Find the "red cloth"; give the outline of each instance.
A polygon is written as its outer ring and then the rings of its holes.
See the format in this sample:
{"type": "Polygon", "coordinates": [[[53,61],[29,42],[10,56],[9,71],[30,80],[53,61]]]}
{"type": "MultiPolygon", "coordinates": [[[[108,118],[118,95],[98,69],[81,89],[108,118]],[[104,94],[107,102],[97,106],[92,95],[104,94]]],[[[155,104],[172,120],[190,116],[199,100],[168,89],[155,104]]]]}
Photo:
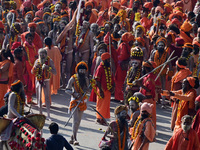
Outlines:
{"type": "Polygon", "coordinates": [[[139,91],[144,95],[147,96],[148,95],[152,95],[153,99],[155,98],[155,85],[160,85],[160,83],[158,79],[155,83],[155,81],[156,75],[152,73],[150,73],[150,74],[143,78],[143,85],[149,89],[151,91],[149,92],[148,92],[144,89],[143,88],[139,91]]]}
{"type": "Polygon", "coordinates": [[[200,143],[200,108],[197,112],[193,122],[192,127],[196,132],[198,136],[199,140],[200,143]]]}
{"type": "MultiPolygon", "coordinates": [[[[102,62],[101,62],[97,69],[95,73],[95,76],[94,76],[96,80],[100,82],[101,84],[102,89],[105,91],[107,90],[107,84],[106,77],[104,69],[104,66],[102,64],[102,62]]],[[[111,78],[113,84],[113,75],[111,75],[111,78]]]]}
{"type": "Polygon", "coordinates": [[[122,90],[124,82],[127,72],[127,70],[122,70],[121,65],[120,65],[122,61],[124,61],[128,59],[129,59],[130,55],[130,51],[131,47],[127,44],[129,43],[122,42],[124,43],[121,43],[117,51],[118,55],[118,62],[115,75],[115,99],[118,100],[122,100],[124,99],[123,95],[124,95],[122,90]]]}
{"type": "Polygon", "coordinates": [[[11,50],[14,50],[20,46],[21,46],[21,42],[14,42],[12,45],[11,50]]]}
{"type": "MultiPolygon", "coordinates": [[[[42,40],[41,39],[39,35],[35,32],[34,36],[33,43],[36,47],[38,49],[42,48],[43,46],[42,40]]],[[[25,35],[30,32],[28,31],[23,33],[22,32],[21,37],[22,43],[26,42],[25,41],[25,35]]]]}

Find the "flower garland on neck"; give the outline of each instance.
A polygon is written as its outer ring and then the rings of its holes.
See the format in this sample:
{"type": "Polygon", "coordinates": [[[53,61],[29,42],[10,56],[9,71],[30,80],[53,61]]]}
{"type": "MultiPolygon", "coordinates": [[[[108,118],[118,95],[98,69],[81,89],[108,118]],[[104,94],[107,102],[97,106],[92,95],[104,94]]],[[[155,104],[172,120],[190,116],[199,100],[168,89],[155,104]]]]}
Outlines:
{"type": "Polygon", "coordinates": [[[109,91],[112,87],[111,82],[112,82],[111,77],[111,71],[110,67],[106,67],[109,69],[106,69],[106,68],[103,62],[102,61],[102,65],[103,65],[106,77],[107,88],[109,91]]]}
{"type": "MultiPolygon", "coordinates": [[[[156,50],[154,58],[154,62],[155,62],[157,66],[160,65],[166,61],[167,54],[166,50],[164,51],[160,59],[158,50],[156,50]]],[[[167,67],[165,67],[165,68],[162,72],[162,74],[167,71],[167,67]]],[[[157,73],[158,72],[162,69],[157,69],[157,73]]]]}
{"type": "Polygon", "coordinates": [[[187,62],[191,56],[191,55],[190,53],[186,59],[187,62]]]}
{"type": "Polygon", "coordinates": [[[76,37],[76,44],[77,48],[81,48],[84,44],[89,31],[89,29],[85,32],[87,33],[85,33],[81,36],[80,41],[79,38],[79,36],[76,37]],[[79,41],[79,42],[78,44],[78,39],[79,41]]]}
{"type": "MultiPolygon", "coordinates": [[[[49,68],[47,71],[49,73],[46,73],[46,71],[42,69],[42,65],[44,64],[40,63],[40,61],[38,61],[38,64],[40,67],[36,69],[35,75],[38,81],[41,81],[45,79],[50,79],[51,77],[51,73],[49,72],[53,69],[50,67],[49,68]]],[[[46,58],[44,65],[45,64],[49,66],[50,62],[50,58],[51,57],[47,56],[47,60],[46,58]]]]}
{"type": "Polygon", "coordinates": [[[142,121],[141,121],[141,118],[139,116],[138,119],[135,121],[135,123],[134,123],[133,132],[132,132],[132,139],[135,140],[137,137],[139,132],[139,127],[140,127],[140,125],[141,125],[142,121]],[[138,121],[140,121],[139,124],[138,124],[138,121]],[[136,129],[136,126],[137,126],[137,129],[136,129]],[[138,125],[137,125],[138,124],[138,125]]]}
{"type": "Polygon", "coordinates": [[[95,79],[91,79],[91,81],[90,82],[93,89],[96,95],[101,99],[102,99],[102,98],[98,92],[97,93],[96,80],[95,79]]]}
{"type": "MultiPolygon", "coordinates": [[[[132,67],[131,67],[128,72],[127,75],[127,86],[128,84],[131,88],[133,85],[133,83],[130,83],[129,80],[129,76],[132,69],[132,67]]],[[[135,77],[133,81],[137,81],[135,80],[139,79],[141,72],[141,68],[139,68],[136,73],[135,77]]]]}
{"type": "Polygon", "coordinates": [[[120,129],[119,125],[118,120],[116,120],[117,126],[118,132],[117,130],[118,136],[118,144],[119,150],[124,150],[125,146],[126,132],[126,128],[124,125],[124,131],[122,132],[124,132],[122,144],[121,142],[120,129]]]}
{"type": "MultiPolygon", "coordinates": [[[[75,80],[75,82],[77,86],[78,90],[76,91],[79,91],[83,96],[84,92],[79,83],[78,79],[77,74],[74,74],[73,76],[75,80]]],[[[89,97],[85,95],[87,99],[89,97]]]]}
{"type": "Polygon", "coordinates": [[[23,117],[24,113],[24,105],[25,103],[18,94],[17,92],[14,92],[17,98],[17,111],[20,115],[20,103],[22,106],[22,112],[21,114],[23,117]]]}
{"type": "MultiPolygon", "coordinates": [[[[30,66],[31,66],[32,68],[34,63],[31,63],[29,54],[29,50],[28,45],[27,47],[25,43],[25,49],[27,50],[27,54],[28,60],[30,66]]],[[[36,49],[34,44],[32,44],[34,52],[36,53],[36,49]]],[[[33,57],[35,56],[30,56],[33,57]]]]}

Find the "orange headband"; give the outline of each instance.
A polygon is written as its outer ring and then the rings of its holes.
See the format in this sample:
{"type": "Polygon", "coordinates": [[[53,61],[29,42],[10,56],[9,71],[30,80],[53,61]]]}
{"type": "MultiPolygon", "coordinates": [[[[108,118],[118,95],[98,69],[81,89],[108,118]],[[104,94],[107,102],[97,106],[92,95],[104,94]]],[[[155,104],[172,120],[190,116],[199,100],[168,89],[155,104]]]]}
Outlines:
{"type": "Polygon", "coordinates": [[[187,67],[179,64],[178,65],[178,61],[177,59],[176,64],[179,68],[184,69],[187,67]]]}
{"type": "Polygon", "coordinates": [[[13,86],[18,84],[22,81],[18,80],[17,82],[11,84],[11,86],[13,86]]]}
{"type": "Polygon", "coordinates": [[[195,84],[195,78],[193,77],[188,77],[186,78],[192,88],[194,88],[195,84]]]}
{"type": "Polygon", "coordinates": [[[76,74],[78,71],[78,66],[81,65],[85,65],[87,69],[85,70],[88,71],[88,65],[83,61],[82,61],[78,63],[75,69],[76,74]]]}
{"type": "Polygon", "coordinates": [[[158,40],[157,38],[156,45],[161,41],[165,44],[166,47],[167,42],[165,38],[164,37],[160,37],[158,40]]]}

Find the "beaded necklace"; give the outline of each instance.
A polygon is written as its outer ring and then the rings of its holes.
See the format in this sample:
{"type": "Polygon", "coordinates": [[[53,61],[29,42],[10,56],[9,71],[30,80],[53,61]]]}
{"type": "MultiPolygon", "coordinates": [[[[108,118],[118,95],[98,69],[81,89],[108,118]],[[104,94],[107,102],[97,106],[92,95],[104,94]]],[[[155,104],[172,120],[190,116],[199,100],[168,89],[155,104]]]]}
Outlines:
{"type": "Polygon", "coordinates": [[[14,92],[17,98],[17,111],[20,115],[20,103],[22,106],[22,114],[21,114],[23,117],[24,113],[24,103],[25,105],[24,101],[22,101],[21,97],[17,94],[19,93],[14,92]]]}
{"type": "Polygon", "coordinates": [[[9,42],[10,46],[17,40],[18,36],[19,35],[15,35],[13,40],[12,35],[10,38],[9,42]]]}
{"type": "Polygon", "coordinates": [[[104,64],[103,61],[102,64],[104,68],[105,74],[106,76],[107,89],[110,90],[112,88],[111,82],[113,81],[111,80],[111,71],[110,71],[110,67],[107,67],[107,69],[106,68],[104,64]],[[108,69],[108,70],[107,70],[108,69]]]}
{"type": "Polygon", "coordinates": [[[124,150],[125,146],[126,130],[126,127],[124,127],[124,132],[122,144],[121,142],[120,129],[119,125],[118,120],[116,120],[117,126],[118,132],[117,130],[118,134],[118,144],[119,150],[124,150]]]}
{"type": "Polygon", "coordinates": [[[138,121],[142,119],[139,116],[138,119],[135,121],[135,123],[134,122],[133,133],[132,133],[132,139],[135,140],[137,137],[139,132],[139,127],[140,127],[140,125],[141,125],[142,121],[139,122],[139,124],[138,124],[138,121]],[[137,129],[136,129],[136,126],[137,126],[137,129]],[[138,124],[138,125],[137,124],[138,124]],[[136,131],[136,132],[135,132],[136,131]]]}
{"type": "MultiPolygon", "coordinates": [[[[127,86],[128,84],[131,88],[133,85],[133,83],[130,83],[129,80],[129,75],[132,69],[132,67],[131,67],[128,72],[127,75],[127,86]]],[[[141,73],[141,69],[142,68],[138,69],[134,79],[133,81],[137,81],[135,80],[139,79],[141,73]]]]}

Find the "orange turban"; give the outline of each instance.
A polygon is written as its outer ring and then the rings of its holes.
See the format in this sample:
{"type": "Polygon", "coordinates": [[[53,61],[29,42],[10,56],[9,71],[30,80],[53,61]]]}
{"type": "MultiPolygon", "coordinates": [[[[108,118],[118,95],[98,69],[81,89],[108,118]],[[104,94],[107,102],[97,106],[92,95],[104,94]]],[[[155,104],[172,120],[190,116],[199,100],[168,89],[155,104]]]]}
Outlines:
{"type": "Polygon", "coordinates": [[[93,8],[93,3],[89,1],[85,3],[85,7],[90,6],[93,8]]]}
{"type": "Polygon", "coordinates": [[[193,39],[193,43],[191,44],[196,45],[199,47],[200,47],[200,43],[198,41],[194,41],[193,39]]]}
{"type": "Polygon", "coordinates": [[[122,38],[121,38],[123,42],[127,42],[127,43],[131,41],[134,41],[134,37],[133,34],[132,34],[129,32],[125,32],[122,36],[122,38]]]}
{"type": "Polygon", "coordinates": [[[1,20],[0,23],[0,28],[3,28],[4,30],[4,26],[1,20]]]}
{"type": "Polygon", "coordinates": [[[151,10],[152,6],[153,8],[153,3],[151,2],[145,2],[143,6],[148,9],[151,10]]]}
{"type": "Polygon", "coordinates": [[[192,43],[185,43],[183,47],[189,48],[193,49],[193,47],[192,43]]]}
{"type": "Polygon", "coordinates": [[[38,25],[42,24],[46,24],[42,21],[41,21],[37,23],[38,25]]]}
{"type": "Polygon", "coordinates": [[[143,47],[145,45],[145,41],[144,38],[139,37],[135,39],[137,40],[136,41],[140,42],[142,45],[143,47]]]}
{"type": "Polygon", "coordinates": [[[174,18],[172,17],[178,16],[183,17],[183,13],[180,11],[174,11],[176,12],[172,12],[174,13],[169,15],[169,20],[172,20],[174,18]]]}
{"type": "Polygon", "coordinates": [[[86,71],[88,71],[88,65],[83,61],[79,62],[76,66],[75,71],[77,74],[78,70],[79,65],[83,65],[87,68],[86,71]]]}
{"type": "Polygon", "coordinates": [[[190,32],[188,31],[192,30],[193,26],[186,20],[181,26],[180,29],[185,32],[190,32]]]}
{"type": "Polygon", "coordinates": [[[101,60],[103,61],[110,58],[110,54],[107,52],[103,53],[101,56],[101,60]]]}
{"type": "Polygon", "coordinates": [[[26,17],[27,14],[31,14],[32,16],[32,18],[34,18],[34,14],[33,11],[28,11],[25,15],[26,17]]]}
{"type": "Polygon", "coordinates": [[[156,44],[157,45],[160,41],[164,42],[165,46],[167,43],[167,42],[166,38],[162,37],[161,37],[157,39],[156,44]]]}
{"type": "Polygon", "coordinates": [[[164,10],[159,6],[157,6],[155,10],[155,12],[159,11],[162,15],[164,12],[164,10]]]}
{"type": "Polygon", "coordinates": [[[37,25],[37,24],[33,22],[32,22],[28,24],[29,29],[31,27],[35,27],[36,29],[37,25]]]}
{"type": "Polygon", "coordinates": [[[192,88],[194,88],[195,84],[195,78],[193,77],[188,77],[186,78],[192,88]]]}
{"type": "Polygon", "coordinates": [[[113,7],[114,7],[119,10],[120,8],[120,3],[116,2],[113,2],[113,7]]]}
{"type": "Polygon", "coordinates": [[[45,0],[43,1],[39,4],[37,6],[38,9],[43,8],[44,4],[48,2],[51,3],[50,0],[45,0]]]}

